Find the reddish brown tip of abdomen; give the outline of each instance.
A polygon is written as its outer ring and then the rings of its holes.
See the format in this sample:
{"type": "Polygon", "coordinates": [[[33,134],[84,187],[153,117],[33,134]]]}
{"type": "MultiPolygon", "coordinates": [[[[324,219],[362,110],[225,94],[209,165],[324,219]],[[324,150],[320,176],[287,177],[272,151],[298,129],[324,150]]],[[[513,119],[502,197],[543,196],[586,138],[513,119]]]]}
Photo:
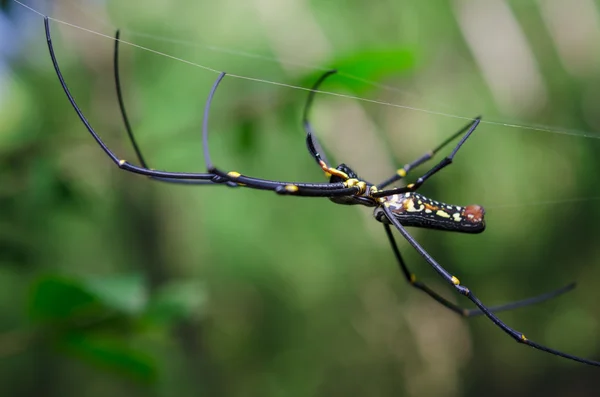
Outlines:
{"type": "Polygon", "coordinates": [[[469,222],[474,223],[478,223],[482,222],[484,217],[485,211],[483,207],[478,205],[470,205],[465,207],[464,214],[465,219],[469,222]]]}

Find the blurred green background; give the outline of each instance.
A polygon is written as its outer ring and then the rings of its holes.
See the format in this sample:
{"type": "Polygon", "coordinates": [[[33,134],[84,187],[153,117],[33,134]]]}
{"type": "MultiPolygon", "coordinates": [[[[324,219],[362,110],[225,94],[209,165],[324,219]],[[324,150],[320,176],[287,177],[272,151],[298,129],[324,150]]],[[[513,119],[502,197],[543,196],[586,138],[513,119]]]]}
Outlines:
{"type": "MultiPolygon", "coordinates": [[[[0,20],[0,388],[5,396],[497,396],[596,396],[600,370],[520,346],[484,318],[461,319],[404,282],[380,225],[367,208],[337,206],[324,199],[280,197],[272,193],[223,187],[189,187],[164,184],[118,170],[95,144],[65,98],[48,57],[41,17],[9,0],[3,0],[0,20]]],[[[476,203],[486,206],[488,229],[481,235],[463,235],[423,230],[411,230],[428,251],[489,305],[520,299],[578,281],[578,289],[553,301],[499,315],[503,320],[535,341],[583,357],[599,360],[600,236],[600,132],[600,3],[590,0],[490,1],[246,1],[30,1],[26,3],[48,15],[109,36],[104,37],[52,22],[55,49],[71,91],[96,130],[119,157],[136,160],[125,135],[113,82],[112,59],[114,27],[121,27],[123,40],[221,71],[307,88],[323,71],[336,66],[341,72],[322,85],[324,90],[432,111],[431,113],[322,94],[317,96],[312,119],[329,157],[352,166],[367,180],[381,181],[467,123],[438,113],[470,117],[482,114],[487,121],[459,153],[454,164],[427,183],[421,192],[435,199],[461,205],[476,203]],[[505,126],[512,124],[550,127],[537,129],[505,126]]],[[[264,178],[297,181],[324,181],[322,173],[307,154],[300,119],[307,91],[227,77],[216,96],[211,115],[211,154],[217,166],[264,178]]],[[[120,54],[124,97],[141,147],[152,168],[203,172],[200,132],[202,108],[216,73],[124,44],[120,54]]],[[[403,240],[399,244],[415,274],[455,302],[468,306],[469,301],[453,292],[403,240]]]]}

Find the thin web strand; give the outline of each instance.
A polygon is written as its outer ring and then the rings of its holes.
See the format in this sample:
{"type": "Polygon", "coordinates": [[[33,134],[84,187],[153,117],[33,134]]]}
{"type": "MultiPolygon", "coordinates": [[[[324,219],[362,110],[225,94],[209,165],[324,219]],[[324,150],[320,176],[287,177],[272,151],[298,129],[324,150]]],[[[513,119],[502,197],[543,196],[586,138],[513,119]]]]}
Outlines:
{"type": "MultiPolygon", "coordinates": [[[[234,78],[299,90],[308,91],[313,91],[323,95],[327,95],[369,103],[392,107],[439,116],[449,118],[464,120],[474,120],[472,117],[462,116],[450,113],[442,112],[421,108],[361,97],[333,92],[320,90],[313,90],[309,88],[258,78],[233,74],[227,74],[228,77],[234,78]]],[[[565,135],[593,139],[600,139],[600,135],[588,132],[571,130],[546,126],[536,126],[487,120],[482,120],[481,124],[495,125],[510,128],[521,129],[565,135]]],[[[143,50],[205,70],[218,74],[222,72],[219,70],[215,69],[143,46],[123,40],[119,40],[119,42],[143,50]]],[[[114,37],[64,21],[48,16],[50,20],[93,34],[112,40],[116,40],[114,37]]],[[[31,7],[26,5],[18,0],[12,0],[18,4],[45,18],[45,15],[31,7]]]]}
{"type": "MultiPolygon", "coordinates": [[[[252,53],[247,51],[191,41],[178,38],[159,36],[144,32],[128,29],[122,29],[88,11],[77,2],[71,0],[70,4],[80,12],[100,23],[114,30],[119,30],[127,33],[133,36],[141,37],[160,42],[195,48],[200,48],[215,52],[258,60],[279,65],[294,66],[316,71],[326,72],[332,69],[329,67],[324,67],[320,65],[311,64],[295,59],[275,57],[262,54],[252,53]]],[[[407,90],[362,78],[343,71],[338,71],[337,75],[352,80],[386,91],[399,93],[408,96],[424,101],[423,96],[407,90]]],[[[449,112],[455,113],[456,109],[448,104],[437,101],[428,100],[424,100],[433,105],[444,108],[449,112]]]]}
{"type": "Polygon", "coordinates": [[[589,201],[596,201],[600,200],[600,197],[596,196],[597,197],[592,197],[584,198],[586,197],[559,200],[537,201],[528,203],[510,204],[502,205],[504,204],[496,205],[486,205],[485,208],[486,210],[493,209],[508,209],[513,208],[530,206],[547,205],[555,205],[571,203],[589,201]]]}
{"type": "MultiPolygon", "coordinates": [[[[472,118],[400,105],[391,103],[336,93],[318,90],[314,90],[315,92],[345,98],[352,99],[410,110],[425,112],[430,114],[466,120],[473,120],[472,118]]],[[[481,123],[517,128],[584,137],[589,138],[600,139],[598,136],[589,135],[588,133],[568,131],[546,127],[538,127],[482,120],[481,123]]],[[[540,201],[528,203],[499,205],[486,205],[486,209],[504,209],[528,206],[547,205],[556,205],[568,203],[600,200],[600,197],[591,197],[589,198],[579,198],[550,201],[540,201]]],[[[132,43],[120,39],[119,42],[125,44],[182,62],[215,73],[221,73],[220,71],[183,59],[132,43]]],[[[245,76],[231,75],[227,75],[230,77],[238,78],[252,81],[308,91],[314,91],[309,88],[301,87],[260,79],[245,76]]],[[[103,37],[113,40],[116,38],[54,18],[47,17],[53,21],[103,37]]],[[[15,2],[40,16],[45,17],[45,15],[29,6],[24,4],[17,0],[12,0],[15,2]]]]}

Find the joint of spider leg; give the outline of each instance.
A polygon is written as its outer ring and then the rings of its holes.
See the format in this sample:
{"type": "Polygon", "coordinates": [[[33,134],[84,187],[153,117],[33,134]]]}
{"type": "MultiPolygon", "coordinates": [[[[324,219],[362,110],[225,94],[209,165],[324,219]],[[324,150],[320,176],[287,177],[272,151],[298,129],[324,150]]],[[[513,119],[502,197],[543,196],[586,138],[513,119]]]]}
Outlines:
{"type": "Polygon", "coordinates": [[[412,273],[410,275],[410,280],[409,280],[411,284],[415,284],[417,280],[416,274],[412,273]]]}
{"type": "Polygon", "coordinates": [[[424,179],[421,177],[419,177],[415,182],[407,185],[407,188],[414,190],[418,189],[424,182],[424,179]]]}
{"type": "Polygon", "coordinates": [[[366,192],[367,188],[367,183],[363,181],[359,181],[357,184],[358,188],[359,186],[359,190],[358,194],[362,195],[363,194],[366,192]]]}
{"type": "Polygon", "coordinates": [[[348,174],[344,172],[329,166],[323,160],[319,160],[319,164],[322,169],[325,173],[327,177],[332,176],[336,176],[341,178],[344,180],[348,180],[349,178],[348,174]]]}
{"type": "Polygon", "coordinates": [[[408,165],[405,165],[404,167],[397,170],[396,174],[402,178],[406,177],[408,170],[407,172],[408,165]]]}
{"type": "Polygon", "coordinates": [[[126,160],[122,159],[120,161],[119,159],[118,165],[121,169],[123,166],[126,162],[126,160]]]}
{"type": "Polygon", "coordinates": [[[215,174],[211,179],[212,182],[217,183],[225,183],[229,181],[225,178],[219,175],[217,175],[215,174]]]}
{"type": "Polygon", "coordinates": [[[470,290],[468,288],[461,285],[460,286],[460,281],[456,276],[452,276],[451,279],[452,284],[456,287],[459,292],[464,295],[467,296],[470,294],[470,290]]]}
{"type": "Polygon", "coordinates": [[[299,187],[295,185],[289,184],[284,187],[285,191],[289,193],[294,193],[298,192],[299,188],[299,187]]]}
{"type": "Polygon", "coordinates": [[[356,187],[357,189],[354,195],[358,196],[363,194],[366,192],[367,188],[367,183],[356,178],[350,178],[343,182],[343,185],[347,188],[351,188],[356,187]]]}
{"type": "Polygon", "coordinates": [[[469,317],[470,313],[471,312],[467,309],[463,309],[461,312],[462,316],[465,317],[469,317]]]}
{"type": "Polygon", "coordinates": [[[387,203],[387,199],[384,197],[374,197],[373,195],[377,193],[379,190],[376,185],[371,185],[369,188],[368,197],[369,197],[374,200],[378,203],[382,205],[390,205],[387,203]]]}
{"type": "Polygon", "coordinates": [[[522,335],[521,333],[520,337],[520,341],[525,343],[529,341],[528,340],[523,333],[522,335]]]}
{"type": "Polygon", "coordinates": [[[351,179],[347,179],[344,183],[344,186],[347,187],[353,187],[357,185],[359,181],[358,179],[354,178],[349,178],[351,179]]]}
{"type": "Polygon", "coordinates": [[[233,178],[238,178],[242,175],[238,172],[235,171],[231,171],[227,173],[227,175],[233,178]]]}

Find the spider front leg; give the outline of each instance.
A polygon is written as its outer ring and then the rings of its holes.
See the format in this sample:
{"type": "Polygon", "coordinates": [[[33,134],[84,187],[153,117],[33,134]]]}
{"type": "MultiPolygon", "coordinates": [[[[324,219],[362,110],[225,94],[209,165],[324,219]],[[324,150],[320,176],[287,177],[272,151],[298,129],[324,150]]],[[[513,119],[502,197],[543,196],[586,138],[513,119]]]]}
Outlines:
{"type": "Polygon", "coordinates": [[[485,306],[473,293],[470,289],[465,286],[461,285],[459,279],[452,275],[437,262],[407,231],[394,216],[391,210],[387,206],[383,205],[381,207],[388,219],[396,228],[400,233],[427,262],[436,272],[458,292],[469,299],[478,307],[482,314],[492,321],[495,325],[518,342],[547,353],[575,361],[595,366],[600,366],[600,362],[586,359],[559,351],[545,346],[526,338],[524,334],[515,330],[507,325],[492,312],[492,308],[485,306]]]}
{"type": "Polygon", "coordinates": [[[404,178],[413,169],[429,160],[437,153],[455,139],[469,129],[476,122],[478,123],[481,118],[479,115],[470,123],[466,125],[435,148],[427,152],[417,159],[411,162],[406,164],[401,168],[397,170],[395,175],[377,185],[377,189],[380,190],[399,180],[404,178]]]}
{"type": "MultiPolygon", "coordinates": [[[[424,283],[418,280],[415,274],[410,272],[400,252],[389,224],[384,224],[384,228],[389,241],[400,268],[408,283],[413,287],[422,291],[447,308],[460,315],[466,317],[472,317],[484,314],[480,309],[469,309],[463,308],[449,301],[434,291],[424,283]]],[[[575,282],[556,290],[533,297],[518,301],[511,302],[506,304],[492,307],[488,309],[495,313],[514,309],[527,306],[546,301],[570,291],[575,288],[575,282]]]]}
{"type": "Polygon", "coordinates": [[[236,183],[240,185],[262,190],[272,190],[280,194],[287,194],[299,196],[322,197],[329,197],[356,196],[361,195],[366,192],[367,186],[365,182],[352,178],[342,172],[335,170],[343,175],[341,182],[329,183],[291,183],[287,182],[271,181],[243,175],[235,171],[225,172],[217,168],[212,162],[209,149],[208,140],[208,122],[210,113],[210,109],[215,93],[226,74],[225,72],[221,72],[212,87],[205,105],[202,132],[202,137],[205,163],[208,171],[225,179],[236,183]]]}
{"type": "Polygon", "coordinates": [[[317,163],[322,170],[329,176],[334,176],[345,180],[349,179],[349,175],[337,167],[337,168],[332,167],[330,162],[328,161],[320,144],[315,134],[309,119],[309,114],[316,94],[321,84],[330,76],[338,72],[336,70],[330,70],[321,75],[311,88],[303,111],[303,127],[306,133],[306,143],[309,153],[317,163]]]}
{"type": "MultiPolygon", "coordinates": [[[[481,119],[478,117],[472,123],[468,125],[468,129],[464,136],[458,143],[452,152],[413,183],[403,187],[385,190],[380,190],[377,186],[372,191],[371,196],[377,198],[401,193],[414,192],[421,186],[431,177],[452,163],[455,156],[458,151],[472,134],[480,123],[481,119]]],[[[407,171],[401,168],[395,177],[389,179],[378,186],[387,186],[390,180],[395,181],[405,176],[407,171]],[[400,172],[404,170],[406,172],[400,172]]],[[[408,165],[416,164],[408,169],[425,162],[431,158],[428,154],[408,165]]],[[[453,136],[437,148],[438,150],[445,145],[456,136],[453,136]]],[[[464,128],[458,132],[461,133],[467,128],[464,128]]]]}

